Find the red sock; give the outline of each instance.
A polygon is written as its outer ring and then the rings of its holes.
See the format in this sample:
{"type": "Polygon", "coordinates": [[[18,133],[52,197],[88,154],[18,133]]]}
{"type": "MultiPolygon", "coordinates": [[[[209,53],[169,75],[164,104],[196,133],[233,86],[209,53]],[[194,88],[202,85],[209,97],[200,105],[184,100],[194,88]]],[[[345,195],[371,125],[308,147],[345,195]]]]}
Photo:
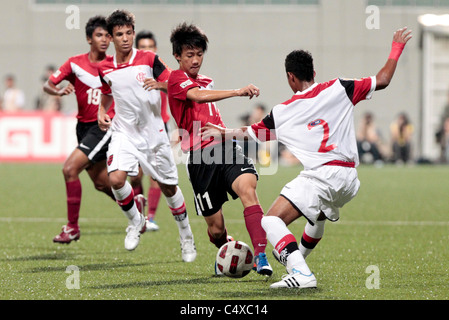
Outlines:
{"type": "Polygon", "coordinates": [[[249,233],[252,243],[254,250],[254,255],[256,256],[260,253],[264,253],[267,243],[267,238],[265,230],[261,227],[261,221],[264,213],[262,207],[259,205],[254,205],[244,209],[244,216],[246,227],[249,233]]]}
{"type": "Polygon", "coordinates": [[[141,184],[140,184],[136,186],[131,187],[133,188],[134,195],[143,194],[143,188],[141,184]]]}
{"type": "Polygon", "coordinates": [[[67,208],[68,224],[66,225],[70,228],[74,228],[78,229],[79,228],[78,224],[80,207],[81,202],[82,188],[80,180],[70,181],[72,182],[66,182],[67,208]]]}
{"type": "Polygon", "coordinates": [[[150,188],[148,192],[148,217],[151,219],[153,219],[156,213],[156,212],[159,202],[161,196],[161,192],[160,188],[150,188]]]}
{"type": "Polygon", "coordinates": [[[208,235],[211,243],[212,242],[217,248],[221,248],[221,246],[225,244],[228,240],[227,236],[228,236],[226,228],[224,233],[220,238],[216,239],[210,234],[209,229],[208,231],[208,235]]]}

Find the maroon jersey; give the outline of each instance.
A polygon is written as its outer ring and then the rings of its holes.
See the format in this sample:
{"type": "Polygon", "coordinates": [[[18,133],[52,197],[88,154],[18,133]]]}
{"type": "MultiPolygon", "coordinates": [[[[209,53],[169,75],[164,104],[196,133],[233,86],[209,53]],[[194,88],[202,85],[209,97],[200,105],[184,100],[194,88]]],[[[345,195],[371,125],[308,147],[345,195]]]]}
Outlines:
{"type": "Polygon", "coordinates": [[[213,80],[203,75],[198,75],[195,79],[190,77],[183,70],[176,70],[171,73],[168,82],[168,99],[171,113],[177,125],[182,131],[182,136],[181,149],[185,152],[196,150],[218,143],[213,138],[203,141],[200,134],[200,130],[207,122],[224,127],[225,126],[218,109],[215,103],[197,103],[187,99],[187,90],[197,87],[204,90],[211,90],[213,87],[213,80]]]}
{"type": "MultiPolygon", "coordinates": [[[[88,53],[69,58],[50,78],[49,80],[57,85],[64,80],[69,81],[74,87],[77,100],[78,109],[77,118],[79,122],[92,122],[97,121],[97,114],[101,99],[101,89],[102,85],[97,68],[97,64],[90,62],[88,53]]],[[[112,118],[115,114],[113,104],[108,111],[109,116],[112,118]]]]}

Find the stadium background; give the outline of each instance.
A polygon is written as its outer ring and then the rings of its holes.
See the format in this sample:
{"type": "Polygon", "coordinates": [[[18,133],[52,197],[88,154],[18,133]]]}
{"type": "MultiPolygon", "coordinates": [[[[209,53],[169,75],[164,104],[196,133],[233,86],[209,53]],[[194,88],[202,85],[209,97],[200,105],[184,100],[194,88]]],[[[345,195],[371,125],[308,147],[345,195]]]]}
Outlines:
{"type": "MultiPolygon", "coordinates": [[[[107,15],[117,8],[124,8],[136,14],[136,30],[149,29],[155,33],[158,40],[159,54],[171,68],[178,67],[171,53],[169,38],[171,29],[182,21],[194,22],[204,29],[210,39],[210,48],[201,72],[214,78],[217,88],[237,88],[252,82],[260,87],[262,94],[257,100],[234,99],[218,104],[227,126],[240,126],[239,117],[252,109],[256,102],[262,102],[269,108],[289,98],[292,94],[286,82],[283,63],[285,57],[292,49],[305,48],[314,55],[318,82],[326,81],[336,77],[358,77],[374,75],[382,67],[389,53],[393,31],[405,25],[413,30],[414,36],[402,57],[393,82],[388,90],[376,93],[372,101],[360,104],[355,115],[357,123],[365,111],[372,110],[384,137],[388,139],[389,125],[400,111],[406,111],[415,127],[414,146],[414,159],[422,157],[433,159],[439,154],[434,138],[443,108],[448,98],[449,80],[449,42],[446,27],[428,42],[423,40],[427,29],[418,20],[422,14],[443,14],[449,11],[449,1],[443,0],[418,1],[414,0],[80,0],[76,1],[50,0],[21,0],[16,1],[1,1],[0,22],[4,33],[0,40],[0,77],[10,73],[16,76],[18,86],[24,90],[27,98],[27,109],[34,109],[34,101],[41,90],[41,77],[47,64],[60,66],[68,57],[88,51],[84,33],[85,22],[92,16],[98,14],[107,15]],[[76,5],[80,10],[80,29],[70,29],[65,25],[71,14],[65,11],[69,5],[76,5]],[[368,28],[372,12],[366,9],[373,5],[380,10],[378,27],[368,28]],[[430,71],[426,71],[426,64],[433,60],[430,71]]],[[[64,113],[76,110],[75,96],[64,97],[64,113]]],[[[114,50],[111,43],[109,54],[114,50]]]]}

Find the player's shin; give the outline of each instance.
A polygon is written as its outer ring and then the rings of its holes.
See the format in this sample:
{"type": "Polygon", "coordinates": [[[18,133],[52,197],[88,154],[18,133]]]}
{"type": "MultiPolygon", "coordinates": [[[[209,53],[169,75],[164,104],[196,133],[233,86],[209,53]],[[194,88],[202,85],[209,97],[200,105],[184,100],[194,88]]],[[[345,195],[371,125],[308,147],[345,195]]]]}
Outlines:
{"type": "Polygon", "coordinates": [[[321,239],[324,233],[324,227],[326,219],[321,221],[317,221],[313,226],[308,222],[305,227],[299,246],[299,249],[303,255],[304,259],[309,255],[316,246],[321,239]]]}
{"type": "Polygon", "coordinates": [[[187,237],[191,237],[192,232],[190,226],[183,194],[181,190],[178,186],[176,193],[171,197],[166,197],[166,201],[177,224],[179,231],[181,239],[185,239],[187,237]]]}
{"type": "Polygon", "coordinates": [[[81,201],[82,189],[81,183],[79,179],[70,182],[66,182],[67,207],[68,224],[66,225],[70,228],[78,229],[79,228],[78,224],[81,201]]]}
{"type": "Polygon", "coordinates": [[[122,188],[115,190],[117,189],[112,188],[112,190],[117,202],[121,208],[124,214],[133,225],[138,225],[141,221],[141,216],[134,201],[134,193],[131,186],[129,182],[126,181],[124,186],[122,188]]]}
{"type": "Polygon", "coordinates": [[[254,250],[254,256],[258,256],[260,252],[261,253],[265,252],[267,242],[267,238],[265,230],[261,227],[261,221],[263,217],[263,208],[259,205],[254,205],[248,207],[244,209],[244,214],[245,224],[251,239],[254,250]]]}
{"type": "Polygon", "coordinates": [[[304,259],[304,258],[299,250],[297,241],[293,234],[289,230],[283,220],[275,216],[265,216],[262,220],[262,225],[266,232],[268,241],[272,244],[280,262],[285,265],[288,273],[296,272],[300,272],[305,275],[311,274],[311,272],[304,259]]]}

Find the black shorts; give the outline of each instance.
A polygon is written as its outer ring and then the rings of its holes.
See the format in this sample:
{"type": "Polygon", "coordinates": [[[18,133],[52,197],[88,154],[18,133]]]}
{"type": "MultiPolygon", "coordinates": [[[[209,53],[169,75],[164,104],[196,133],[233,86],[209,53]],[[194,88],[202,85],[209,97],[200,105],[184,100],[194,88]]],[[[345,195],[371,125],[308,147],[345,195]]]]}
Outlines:
{"type": "Polygon", "coordinates": [[[258,179],[258,174],[252,160],[244,155],[242,148],[232,141],[228,141],[221,144],[190,153],[187,161],[187,169],[190,181],[192,185],[194,194],[196,211],[198,215],[209,216],[219,211],[224,203],[229,200],[228,195],[229,193],[233,199],[237,199],[238,195],[232,190],[232,184],[238,176],[247,173],[255,174],[258,179]]]}
{"type": "Polygon", "coordinates": [[[102,161],[106,159],[106,154],[108,149],[108,145],[111,139],[111,133],[109,129],[106,133],[99,128],[98,122],[94,122],[87,122],[89,123],[78,122],[76,128],[77,139],[79,144],[77,148],[83,152],[89,159],[93,163],[102,161]]]}

